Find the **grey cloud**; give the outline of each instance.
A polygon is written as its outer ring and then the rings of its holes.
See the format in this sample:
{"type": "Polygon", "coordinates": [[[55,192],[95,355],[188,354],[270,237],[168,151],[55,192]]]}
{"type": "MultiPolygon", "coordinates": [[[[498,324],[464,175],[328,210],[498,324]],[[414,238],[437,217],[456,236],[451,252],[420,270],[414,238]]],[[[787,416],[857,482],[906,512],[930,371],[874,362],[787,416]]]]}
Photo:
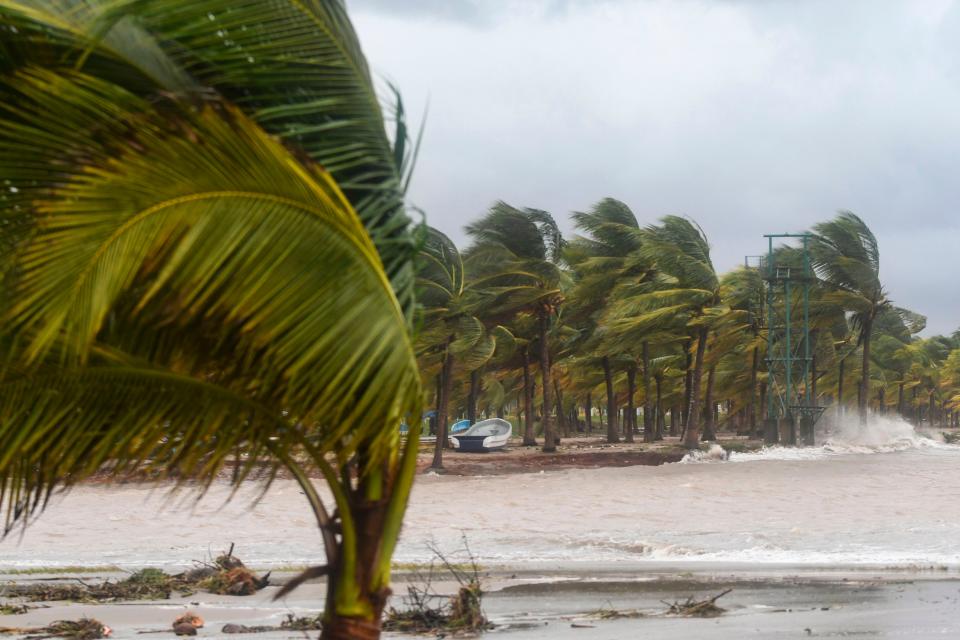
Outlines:
{"type": "Polygon", "coordinates": [[[349,10],[377,12],[392,15],[416,18],[426,17],[468,23],[480,24],[486,23],[489,16],[489,10],[483,9],[481,0],[348,0],[349,10]]]}
{"type": "Polygon", "coordinates": [[[960,297],[955,282],[960,266],[959,182],[955,177],[960,144],[960,1],[765,2],[744,0],[661,2],[604,1],[396,2],[354,0],[356,26],[374,69],[400,84],[410,113],[420,113],[429,95],[430,114],[411,196],[434,225],[464,242],[462,227],[497,199],[551,210],[571,232],[567,215],[609,195],[626,201],[646,224],[669,212],[695,217],[709,233],[718,267],[727,269],[762,249],[764,232],[804,229],[844,208],[855,211],[867,220],[881,241],[884,280],[896,302],[929,316],[929,332],[947,332],[960,327],[960,297]],[[461,17],[442,17],[442,12],[457,10],[461,17]]]}
{"type": "Polygon", "coordinates": [[[585,5],[614,4],[630,0],[418,0],[348,0],[348,7],[352,10],[385,14],[411,19],[421,19],[425,18],[460,23],[467,25],[482,27],[489,27],[519,11],[533,12],[547,19],[566,15],[569,10],[585,5]]]}

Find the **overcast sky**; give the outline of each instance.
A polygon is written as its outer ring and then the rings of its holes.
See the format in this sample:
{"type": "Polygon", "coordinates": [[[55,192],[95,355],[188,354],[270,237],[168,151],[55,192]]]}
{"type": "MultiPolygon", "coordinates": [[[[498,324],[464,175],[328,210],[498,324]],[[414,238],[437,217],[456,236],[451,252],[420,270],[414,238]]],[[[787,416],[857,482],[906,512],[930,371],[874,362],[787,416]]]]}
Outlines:
{"type": "Polygon", "coordinates": [[[464,243],[463,227],[497,200],[549,210],[570,234],[569,214],[610,195],[626,202],[645,225],[668,213],[695,218],[708,233],[717,267],[723,271],[764,250],[763,233],[802,230],[847,208],[864,218],[880,239],[882,277],[893,301],[928,316],[928,334],[960,328],[960,55],[960,1],[946,0],[675,0],[347,0],[374,74],[398,83],[414,120],[429,101],[429,117],[410,199],[426,211],[429,222],[464,243]]]}

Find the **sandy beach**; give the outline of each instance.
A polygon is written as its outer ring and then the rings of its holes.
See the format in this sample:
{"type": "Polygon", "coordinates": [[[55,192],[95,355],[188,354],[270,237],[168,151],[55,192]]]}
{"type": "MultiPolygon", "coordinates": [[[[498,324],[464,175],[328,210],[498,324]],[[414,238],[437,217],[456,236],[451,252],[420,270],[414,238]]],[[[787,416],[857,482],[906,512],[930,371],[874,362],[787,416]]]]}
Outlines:
{"type": "MultiPolygon", "coordinates": [[[[582,638],[591,640],[640,637],[732,640],[747,637],[787,639],[808,637],[931,638],[957,637],[960,632],[960,576],[933,572],[848,571],[780,569],[760,572],[730,567],[677,574],[649,569],[623,572],[595,567],[588,570],[489,574],[485,579],[488,591],[483,607],[496,628],[488,633],[517,639],[582,638]],[[721,617],[709,619],[682,619],[664,615],[665,602],[709,597],[727,589],[733,590],[718,602],[728,611],[721,617]],[[599,613],[615,611],[642,613],[642,617],[604,620],[599,613]]],[[[187,610],[199,614],[206,622],[200,637],[237,637],[221,633],[224,624],[277,625],[289,614],[313,615],[325,589],[322,584],[308,584],[281,602],[271,600],[278,587],[269,587],[253,597],[234,597],[203,594],[166,601],[105,604],[56,604],[20,616],[3,616],[3,625],[24,627],[41,626],[55,620],[92,616],[111,626],[115,638],[133,638],[145,635],[171,636],[170,621],[187,610]]],[[[304,638],[304,632],[270,632],[247,637],[278,638],[304,638]]],[[[397,575],[396,591],[403,592],[406,575],[397,575]]],[[[437,592],[452,591],[454,584],[440,583],[437,592]]]]}

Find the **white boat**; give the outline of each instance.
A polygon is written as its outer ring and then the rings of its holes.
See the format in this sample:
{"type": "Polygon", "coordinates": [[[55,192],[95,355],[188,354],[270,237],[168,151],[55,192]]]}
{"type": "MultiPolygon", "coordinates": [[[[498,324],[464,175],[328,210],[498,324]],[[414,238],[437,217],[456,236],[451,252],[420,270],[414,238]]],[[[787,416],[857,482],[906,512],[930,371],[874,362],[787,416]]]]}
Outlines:
{"type": "Polygon", "coordinates": [[[450,436],[449,440],[454,449],[462,451],[489,451],[505,447],[512,433],[512,424],[498,417],[478,422],[465,431],[450,436]]]}

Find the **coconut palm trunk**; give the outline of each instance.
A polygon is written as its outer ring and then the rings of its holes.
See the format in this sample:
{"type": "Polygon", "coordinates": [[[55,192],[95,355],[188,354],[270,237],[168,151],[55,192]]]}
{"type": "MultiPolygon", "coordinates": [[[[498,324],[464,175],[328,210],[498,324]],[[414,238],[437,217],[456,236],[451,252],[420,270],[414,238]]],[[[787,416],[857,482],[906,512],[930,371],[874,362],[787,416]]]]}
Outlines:
{"type": "Polygon", "coordinates": [[[662,399],[662,376],[656,376],[655,380],[656,390],[656,429],[655,440],[662,440],[665,428],[665,420],[662,399]]]}
{"type": "Polygon", "coordinates": [[[645,341],[642,344],[643,386],[644,396],[643,414],[644,428],[644,442],[651,442],[656,439],[655,430],[653,403],[651,399],[651,378],[649,350],[649,343],[645,341]]]}
{"type": "Polygon", "coordinates": [[[704,327],[699,330],[692,374],[687,420],[683,445],[689,449],[695,449],[699,447],[700,431],[700,424],[702,408],[700,391],[702,382],[703,364],[708,336],[708,329],[704,327]]]}
{"type": "MultiPolygon", "coordinates": [[[[765,417],[766,413],[768,386],[766,382],[760,382],[759,387],[759,412],[765,417]]],[[[759,430],[760,421],[757,421],[754,426],[752,433],[753,438],[760,438],[762,435],[759,430]]]]}
{"type": "Polygon", "coordinates": [[[902,379],[898,384],[897,410],[898,416],[902,419],[906,419],[904,412],[904,382],[902,379]]]}
{"type": "Polygon", "coordinates": [[[472,425],[477,422],[477,403],[478,399],[480,382],[479,375],[479,369],[475,369],[470,372],[469,387],[467,406],[467,417],[472,425]]]}
{"type": "Polygon", "coordinates": [[[841,358],[839,365],[837,399],[837,408],[838,418],[842,418],[844,411],[843,405],[844,397],[844,388],[845,366],[845,358],[841,358]]]}
{"type": "Polygon", "coordinates": [[[753,436],[756,432],[757,426],[757,417],[756,404],[758,389],[759,349],[755,346],[752,352],[750,382],[749,394],[746,408],[748,432],[753,436]]]}
{"type": "Polygon", "coordinates": [[[556,411],[557,425],[563,437],[569,437],[567,421],[567,417],[564,412],[564,404],[563,393],[557,378],[553,378],[554,395],[556,406],[556,411]]]}
{"type": "Polygon", "coordinates": [[[454,374],[454,357],[450,347],[453,337],[449,337],[445,349],[445,354],[441,372],[440,400],[438,404],[437,421],[437,432],[433,458],[430,469],[437,470],[443,469],[442,459],[443,449],[447,447],[448,419],[449,404],[454,374]]]}
{"type": "Polygon", "coordinates": [[[716,423],[716,404],[714,400],[715,367],[711,367],[708,372],[704,403],[705,407],[705,421],[702,438],[705,441],[716,441],[715,429],[716,423]]]}
{"type": "Polygon", "coordinates": [[[523,349],[523,379],[524,383],[523,388],[524,412],[524,433],[522,445],[526,446],[536,446],[533,410],[533,389],[530,371],[530,363],[529,354],[526,348],[523,349]]]}
{"type": "Polygon", "coordinates": [[[586,433],[589,434],[592,432],[592,394],[588,393],[586,397],[585,406],[585,425],[586,433]]]}
{"type": "Polygon", "coordinates": [[[624,430],[624,441],[630,443],[634,442],[634,435],[636,415],[634,400],[636,381],[636,368],[632,365],[627,372],[627,380],[628,386],[627,403],[624,430]]]}
{"type": "Polygon", "coordinates": [[[612,372],[608,356],[603,356],[602,361],[606,388],[607,402],[606,412],[607,414],[607,440],[610,444],[619,442],[619,438],[616,421],[617,411],[614,385],[612,372]]]}
{"type": "Polygon", "coordinates": [[[689,340],[684,343],[685,362],[684,389],[684,397],[680,419],[685,429],[689,419],[689,409],[692,397],[694,360],[691,351],[691,341],[689,340]]]}
{"type": "Polygon", "coordinates": [[[547,453],[556,452],[556,438],[551,413],[553,409],[550,354],[548,338],[550,314],[548,309],[541,308],[538,318],[539,324],[540,359],[543,394],[542,417],[544,444],[541,451],[547,453]]]}
{"type": "Polygon", "coordinates": [[[869,396],[871,337],[872,329],[872,320],[866,320],[862,329],[863,342],[862,355],[862,372],[858,402],[859,421],[861,425],[866,425],[868,418],[868,402],[869,396]]]}

